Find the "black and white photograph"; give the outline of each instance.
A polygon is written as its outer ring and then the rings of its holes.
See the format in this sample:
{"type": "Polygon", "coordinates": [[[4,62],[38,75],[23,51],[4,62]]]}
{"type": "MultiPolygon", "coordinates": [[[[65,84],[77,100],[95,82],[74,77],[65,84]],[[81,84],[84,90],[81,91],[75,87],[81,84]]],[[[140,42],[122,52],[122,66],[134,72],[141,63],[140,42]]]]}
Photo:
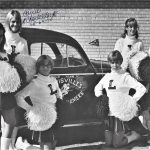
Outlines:
{"type": "Polygon", "coordinates": [[[7,0],[0,0],[0,118],[0,150],[150,150],[150,0],[7,0]]]}

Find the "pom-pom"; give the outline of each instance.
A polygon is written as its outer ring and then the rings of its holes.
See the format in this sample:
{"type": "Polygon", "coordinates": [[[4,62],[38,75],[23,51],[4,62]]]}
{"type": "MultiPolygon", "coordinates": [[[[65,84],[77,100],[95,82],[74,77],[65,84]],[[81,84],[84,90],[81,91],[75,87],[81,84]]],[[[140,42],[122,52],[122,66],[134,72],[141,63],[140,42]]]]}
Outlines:
{"type": "MultiPolygon", "coordinates": [[[[149,56],[148,55],[148,54],[142,51],[137,53],[130,59],[129,64],[129,70],[131,74],[135,79],[140,80],[144,80],[140,77],[143,77],[139,74],[142,73],[140,68],[140,70],[139,71],[139,67],[141,63],[141,61],[142,61],[149,56]]],[[[144,67],[143,64],[142,66],[144,67]]]]}
{"type": "Polygon", "coordinates": [[[0,61],[0,92],[5,93],[10,92],[14,92],[19,88],[21,83],[19,75],[16,69],[13,67],[8,63],[4,61],[0,61]]]}
{"type": "Polygon", "coordinates": [[[109,103],[110,113],[111,111],[112,115],[118,118],[123,121],[128,121],[130,120],[137,115],[138,111],[138,107],[136,101],[130,96],[126,94],[124,94],[120,92],[116,93],[112,93],[114,94],[111,96],[110,95],[109,103]]]}
{"type": "Polygon", "coordinates": [[[130,56],[128,55],[126,55],[123,60],[123,63],[121,65],[122,69],[125,70],[128,68],[130,56]]]}
{"type": "Polygon", "coordinates": [[[36,60],[32,57],[28,55],[27,55],[20,54],[16,56],[15,61],[16,62],[22,65],[23,68],[26,74],[26,81],[28,82],[32,81],[30,80],[33,79],[33,78],[36,73],[36,60]]]}
{"type": "Polygon", "coordinates": [[[149,56],[147,57],[142,60],[141,61],[138,68],[139,72],[139,76],[143,81],[150,82],[150,57],[149,56]]]}
{"type": "Polygon", "coordinates": [[[26,114],[26,116],[28,127],[30,130],[39,131],[43,131],[48,129],[52,127],[52,125],[56,122],[57,116],[57,114],[54,106],[52,106],[45,104],[38,103],[34,104],[31,108],[26,114]]]}
{"type": "Polygon", "coordinates": [[[14,67],[17,71],[19,75],[21,83],[20,88],[18,90],[21,88],[22,88],[27,85],[25,84],[27,83],[26,80],[26,73],[23,68],[22,65],[16,62],[14,62],[13,65],[14,67]]]}

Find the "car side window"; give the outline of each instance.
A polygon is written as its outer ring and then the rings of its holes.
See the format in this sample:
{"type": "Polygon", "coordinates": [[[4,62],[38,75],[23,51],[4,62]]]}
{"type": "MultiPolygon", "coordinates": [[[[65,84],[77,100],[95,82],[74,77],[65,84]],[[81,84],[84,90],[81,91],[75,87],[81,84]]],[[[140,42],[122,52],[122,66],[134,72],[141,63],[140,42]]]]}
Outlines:
{"type": "Polygon", "coordinates": [[[34,43],[30,46],[31,50],[31,56],[35,58],[36,60],[39,56],[44,55],[48,55],[52,57],[52,59],[56,59],[55,55],[53,51],[49,45],[45,43],[34,43]]]}
{"type": "Polygon", "coordinates": [[[58,47],[63,57],[62,63],[61,66],[66,67],[66,66],[71,67],[73,67],[85,65],[85,63],[78,51],[73,47],[69,45],[63,44],[58,44],[57,42],[57,47],[58,47]]]}
{"type": "Polygon", "coordinates": [[[58,43],[34,43],[30,45],[31,51],[31,56],[35,58],[36,59],[41,55],[47,55],[51,56],[54,61],[54,67],[72,67],[81,66],[85,65],[85,63],[83,59],[77,50],[73,47],[66,44],[58,43]]]}

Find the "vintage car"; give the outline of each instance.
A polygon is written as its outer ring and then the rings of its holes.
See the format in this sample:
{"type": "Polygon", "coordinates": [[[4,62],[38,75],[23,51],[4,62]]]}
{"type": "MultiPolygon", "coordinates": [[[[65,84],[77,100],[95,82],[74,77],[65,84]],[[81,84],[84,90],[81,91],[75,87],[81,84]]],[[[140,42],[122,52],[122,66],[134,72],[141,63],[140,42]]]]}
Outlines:
{"type": "Polygon", "coordinates": [[[41,55],[44,54],[50,55],[54,61],[54,68],[51,74],[57,78],[60,87],[63,92],[63,99],[60,103],[59,110],[60,127],[56,133],[58,145],[63,145],[75,143],[99,141],[103,136],[103,124],[102,120],[98,119],[96,111],[96,106],[98,99],[94,94],[94,88],[95,86],[105,73],[110,71],[110,67],[107,61],[94,60],[90,60],[81,46],[75,39],[68,35],[61,33],[53,31],[43,29],[29,28],[23,28],[22,32],[22,36],[28,41],[29,54],[35,58],[35,59],[41,55]]]}

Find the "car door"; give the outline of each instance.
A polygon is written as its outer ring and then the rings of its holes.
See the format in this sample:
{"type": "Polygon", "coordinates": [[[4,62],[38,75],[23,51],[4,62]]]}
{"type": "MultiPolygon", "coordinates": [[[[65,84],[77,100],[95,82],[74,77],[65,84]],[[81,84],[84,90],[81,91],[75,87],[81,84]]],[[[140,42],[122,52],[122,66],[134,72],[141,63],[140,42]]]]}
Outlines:
{"type": "Polygon", "coordinates": [[[33,56],[36,60],[41,54],[45,54],[51,56],[54,61],[54,67],[51,73],[51,74],[57,78],[60,88],[63,94],[63,99],[61,103],[61,118],[65,124],[73,122],[84,121],[96,118],[96,105],[97,99],[94,94],[94,88],[97,83],[102,76],[103,75],[97,74],[90,62],[86,60],[88,58],[84,58],[82,54],[82,51],[64,43],[52,43],[48,42],[50,43],[32,43],[30,46],[31,52],[31,56],[33,56]]]}

